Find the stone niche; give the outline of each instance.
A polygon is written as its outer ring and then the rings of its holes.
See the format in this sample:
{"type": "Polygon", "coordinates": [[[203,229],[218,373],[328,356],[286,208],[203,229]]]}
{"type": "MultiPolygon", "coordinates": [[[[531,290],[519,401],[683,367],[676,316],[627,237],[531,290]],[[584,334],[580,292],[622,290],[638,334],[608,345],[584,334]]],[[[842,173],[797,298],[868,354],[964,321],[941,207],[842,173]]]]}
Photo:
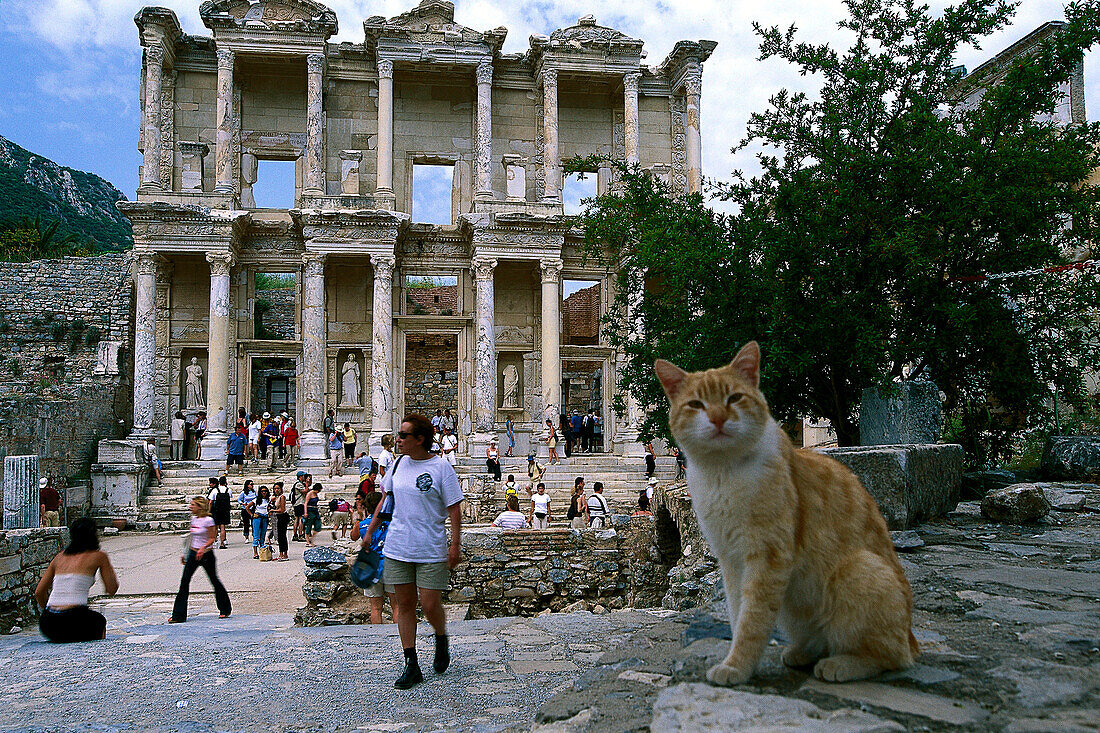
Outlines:
{"type": "Polygon", "coordinates": [[[337,415],[339,421],[357,423],[362,422],[365,408],[370,399],[365,390],[367,372],[369,372],[370,362],[366,359],[363,348],[343,348],[336,351],[334,389],[336,397],[337,415]],[[349,356],[354,356],[354,361],[358,366],[358,395],[351,394],[345,383],[344,369],[349,356]]]}
{"type": "Polygon", "coordinates": [[[515,419],[523,410],[525,393],[524,388],[524,361],[522,352],[499,352],[497,356],[497,387],[498,391],[496,401],[499,411],[510,415],[515,419]],[[516,381],[516,387],[510,396],[506,390],[506,376],[513,368],[516,381]]]}
{"type": "Polygon", "coordinates": [[[177,399],[172,410],[173,415],[178,410],[184,412],[186,417],[192,417],[200,410],[205,410],[205,403],[207,391],[207,384],[209,373],[207,348],[182,348],[180,352],[179,363],[175,392],[177,399]],[[191,365],[191,358],[198,359],[198,365],[201,369],[201,381],[200,388],[201,404],[196,408],[188,408],[187,403],[187,370],[191,365]]]}

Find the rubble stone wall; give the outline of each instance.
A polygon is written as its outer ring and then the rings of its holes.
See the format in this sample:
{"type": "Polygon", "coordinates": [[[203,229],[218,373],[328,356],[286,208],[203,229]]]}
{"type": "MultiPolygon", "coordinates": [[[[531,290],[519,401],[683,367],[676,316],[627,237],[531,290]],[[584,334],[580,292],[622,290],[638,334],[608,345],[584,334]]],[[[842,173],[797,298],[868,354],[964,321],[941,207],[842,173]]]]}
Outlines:
{"type": "Polygon", "coordinates": [[[36,623],[40,612],[34,597],[34,591],[44,571],[54,556],[68,544],[69,532],[67,528],[38,528],[19,530],[0,531],[0,633],[9,633],[14,626],[26,627],[36,623]]]}

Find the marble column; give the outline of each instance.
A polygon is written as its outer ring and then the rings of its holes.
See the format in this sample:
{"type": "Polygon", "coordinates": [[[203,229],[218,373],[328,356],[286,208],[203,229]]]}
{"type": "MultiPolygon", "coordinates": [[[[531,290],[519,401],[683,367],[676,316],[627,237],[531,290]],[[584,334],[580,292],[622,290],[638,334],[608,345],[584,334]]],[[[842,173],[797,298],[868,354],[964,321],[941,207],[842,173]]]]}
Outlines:
{"type": "Polygon", "coordinates": [[[373,300],[372,323],[373,334],[372,349],[372,429],[370,443],[372,447],[380,443],[382,435],[394,432],[392,373],[394,364],[393,342],[392,300],[395,259],[392,255],[371,255],[373,270],[373,300]]]}
{"type": "Polygon", "coordinates": [[[203,440],[203,455],[210,459],[221,459],[228,433],[228,411],[229,362],[231,357],[230,330],[230,270],[235,261],[229,252],[209,252],[205,255],[210,267],[210,300],[208,342],[207,409],[208,424],[206,436],[203,440]]]}
{"type": "Polygon", "coordinates": [[[155,408],[156,307],[156,273],[159,258],[155,254],[144,252],[135,254],[132,274],[135,287],[134,391],[133,435],[142,436],[151,435],[155,408]]]}
{"type": "Polygon", "coordinates": [[[382,59],[377,63],[378,79],[377,185],[376,196],[392,199],[394,195],[392,178],[393,156],[393,61],[382,59]]]}
{"type": "Polygon", "coordinates": [[[543,198],[549,200],[558,200],[560,196],[561,176],[560,169],[558,135],[558,77],[556,69],[547,69],[542,72],[542,80],[544,100],[543,140],[544,164],[544,187],[543,198]]]}
{"type": "Polygon", "coordinates": [[[557,428],[561,407],[560,315],[560,274],[564,263],[560,259],[540,261],[542,289],[541,322],[541,361],[543,413],[541,417],[543,424],[546,419],[551,419],[557,428]]]}
{"type": "Polygon", "coordinates": [[[308,253],[303,256],[302,309],[302,335],[303,339],[301,375],[301,390],[298,395],[298,403],[303,407],[299,412],[299,430],[301,434],[301,457],[305,459],[325,459],[325,437],[322,430],[325,411],[326,348],[327,344],[325,309],[325,254],[308,253]]]}
{"type": "Polygon", "coordinates": [[[686,157],[688,192],[702,192],[700,111],[701,97],[701,69],[695,66],[684,79],[685,107],[686,157]]]}
{"type": "Polygon", "coordinates": [[[142,178],[140,186],[143,190],[161,190],[162,132],[161,133],[163,64],[166,50],[158,44],[145,48],[146,67],[145,84],[145,101],[143,135],[143,161],[142,178]]]}
{"type": "Polygon", "coordinates": [[[493,200],[491,176],[492,144],[492,133],[491,94],[493,74],[493,67],[491,59],[483,59],[476,67],[477,96],[476,117],[475,198],[479,200],[493,200]]]}
{"type": "Polygon", "coordinates": [[[325,179],[324,133],[323,125],[322,86],[325,58],[323,54],[309,54],[307,58],[307,133],[305,157],[306,169],[306,177],[303,193],[315,196],[322,196],[326,194],[325,179]]]}
{"type": "Polygon", "coordinates": [[[625,158],[627,165],[633,165],[639,163],[639,111],[638,107],[639,85],[641,73],[634,71],[625,73],[623,78],[624,90],[624,126],[625,158]]]}
{"type": "Polygon", "coordinates": [[[236,190],[233,179],[234,169],[232,158],[232,145],[234,134],[233,79],[234,73],[235,53],[225,49],[218,49],[217,55],[216,143],[215,170],[216,177],[215,192],[225,194],[233,194],[236,190]]]}
{"type": "Polygon", "coordinates": [[[475,392],[475,432],[483,436],[486,443],[493,435],[496,409],[497,377],[495,338],[495,314],[494,275],[498,260],[478,256],[472,261],[476,292],[475,392]]]}

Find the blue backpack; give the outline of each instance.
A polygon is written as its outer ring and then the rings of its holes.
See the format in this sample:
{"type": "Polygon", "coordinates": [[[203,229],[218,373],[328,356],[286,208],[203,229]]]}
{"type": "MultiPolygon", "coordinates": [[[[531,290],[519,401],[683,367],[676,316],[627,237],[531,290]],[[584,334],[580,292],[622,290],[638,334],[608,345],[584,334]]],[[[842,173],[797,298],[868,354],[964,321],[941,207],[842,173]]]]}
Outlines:
{"type": "MultiPolygon", "coordinates": [[[[390,521],[389,519],[381,519],[370,538],[370,549],[360,549],[350,571],[351,580],[356,586],[366,589],[381,581],[385,557],[382,553],[390,521]]],[[[392,511],[386,512],[387,507],[392,510],[392,501],[388,501],[389,507],[383,505],[380,509],[380,516],[392,516],[392,511]]],[[[397,459],[393,466],[394,472],[401,460],[402,456],[397,459]]],[[[387,496],[387,500],[392,500],[392,491],[387,496]]]]}

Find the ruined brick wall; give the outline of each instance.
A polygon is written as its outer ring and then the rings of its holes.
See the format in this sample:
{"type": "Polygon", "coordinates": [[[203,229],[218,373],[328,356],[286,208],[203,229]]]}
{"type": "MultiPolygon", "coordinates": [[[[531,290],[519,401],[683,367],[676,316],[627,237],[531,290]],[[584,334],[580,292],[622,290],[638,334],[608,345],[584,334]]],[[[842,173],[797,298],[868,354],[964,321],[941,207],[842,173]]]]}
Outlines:
{"type": "Polygon", "coordinates": [[[598,283],[572,293],[562,301],[562,340],[564,344],[579,345],[595,345],[599,343],[600,287],[598,283]]]}
{"type": "Polygon", "coordinates": [[[455,415],[458,405],[457,341],[455,336],[442,334],[409,336],[406,341],[405,382],[405,411],[434,415],[436,409],[450,409],[455,415]]]}
{"type": "Polygon", "coordinates": [[[407,308],[410,315],[422,314],[445,315],[458,315],[458,285],[443,285],[439,286],[408,288],[407,293],[407,308]]]}
{"type": "Polygon", "coordinates": [[[86,477],[99,440],[127,435],[132,421],[132,293],[126,255],[113,254],[90,258],[69,258],[22,263],[0,263],[0,455],[39,454],[42,472],[62,487],[69,480],[86,477]]]}
{"type": "Polygon", "coordinates": [[[296,336],[296,319],[297,295],[293,288],[283,290],[261,290],[256,293],[255,338],[287,340],[294,340],[296,336]]]}

